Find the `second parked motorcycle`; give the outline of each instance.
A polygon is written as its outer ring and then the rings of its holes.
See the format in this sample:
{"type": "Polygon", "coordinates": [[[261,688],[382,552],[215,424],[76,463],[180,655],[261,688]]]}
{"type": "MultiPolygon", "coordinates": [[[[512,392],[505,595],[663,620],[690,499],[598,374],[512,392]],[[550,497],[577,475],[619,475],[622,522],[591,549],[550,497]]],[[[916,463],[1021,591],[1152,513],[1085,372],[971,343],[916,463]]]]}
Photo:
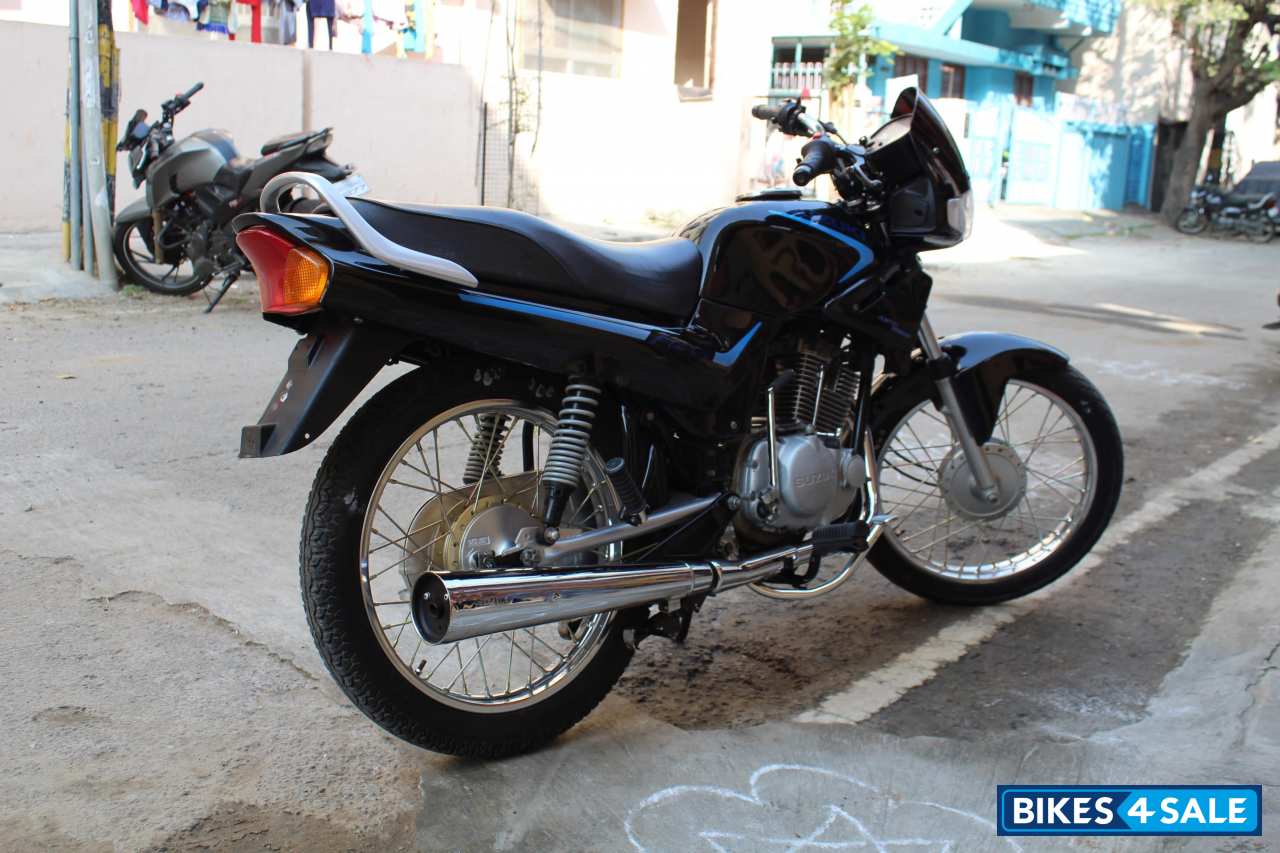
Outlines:
{"type": "Polygon", "coordinates": [[[1276,228],[1276,198],[1274,192],[1258,196],[1228,193],[1215,186],[1198,186],[1192,190],[1188,203],[1176,222],[1177,229],[1186,234],[1201,234],[1211,226],[1216,231],[1243,234],[1252,242],[1267,243],[1273,238],[1276,228]]]}
{"type": "MultiPolygon", "coordinates": [[[[352,165],[338,165],[325,155],[332,140],[332,128],[279,136],[262,145],[260,159],[241,158],[228,132],[205,128],[175,143],[172,121],[204,86],[200,83],[162,104],[162,120],[149,125],[144,109],[134,113],[116,150],[129,152],[129,165],[135,187],[146,183],[146,194],[117,215],[113,242],[116,257],[127,279],[157,293],[186,296],[203,288],[218,275],[228,276],[220,295],[247,264],[236,244],[229,222],[238,214],[256,210],[261,191],[271,178],[288,171],[312,173],[331,181],[344,196],[357,196],[369,190],[352,165]]],[[[283,202],[289,210],[303,213],[319,202],[296,194],[283,202]]]]}

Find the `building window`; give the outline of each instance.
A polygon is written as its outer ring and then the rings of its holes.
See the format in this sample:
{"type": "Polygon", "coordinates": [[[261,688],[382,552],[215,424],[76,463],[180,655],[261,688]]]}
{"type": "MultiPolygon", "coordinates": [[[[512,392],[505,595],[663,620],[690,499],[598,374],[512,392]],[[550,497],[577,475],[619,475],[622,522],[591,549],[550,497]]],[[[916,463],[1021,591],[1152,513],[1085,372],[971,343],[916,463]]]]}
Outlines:
{"type": "Polygon", "coordinates": [[[679,0],[676,32],[674,82],[683,89],[708,90],[712,87],[714,72],[714,49],[716,0],[679,0]]]}
{"type": "Polygon", "coordinates": [[[521,0],[521,35],[522,67],[529,69],[608,77],[617,77],[620,72],[622,48],[622,0],[521,0]]]}
{"type": "Polygon", "coordinates": [[[940,98],[964,98],[965,82],[965,66],[942,63],[941,68],[941,83],[940,98]]]}
{"type": "Polygon", "coordinates": [[[1016,72],[1014,79],[1014,96],[1016,105],[1022,107],[1031,107],[1033,103],[1034,85],[1034,78],[1028,73],[1016,72]]]}
{"type": "Polygon", "coordinates": [[[928,90],[928,59],[908,54],[900,53],[894,57],[894,77],[902,77],[914,74],[917,78],[920,90],[928,90]]]}

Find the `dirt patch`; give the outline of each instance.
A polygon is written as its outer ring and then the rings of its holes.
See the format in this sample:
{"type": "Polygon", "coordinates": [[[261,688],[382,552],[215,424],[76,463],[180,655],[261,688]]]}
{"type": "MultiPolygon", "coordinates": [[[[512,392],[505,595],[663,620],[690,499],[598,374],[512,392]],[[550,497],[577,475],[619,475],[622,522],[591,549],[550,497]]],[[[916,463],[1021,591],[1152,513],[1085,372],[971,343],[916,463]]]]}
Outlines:
{"type": "Polygon", "coordinates": [[[214,811],[148,849],[148,853],[216,850],[225,853],[258,853],[262,851],[304,850],[313,853],[340,853],[369,850],[391,851],[412,849],[412,822],[406,816],[386,834],[369,835],[321,818],[284,810],[269,811],[257,806],[240,803],[226,803],[218,806],[214,811]]]}

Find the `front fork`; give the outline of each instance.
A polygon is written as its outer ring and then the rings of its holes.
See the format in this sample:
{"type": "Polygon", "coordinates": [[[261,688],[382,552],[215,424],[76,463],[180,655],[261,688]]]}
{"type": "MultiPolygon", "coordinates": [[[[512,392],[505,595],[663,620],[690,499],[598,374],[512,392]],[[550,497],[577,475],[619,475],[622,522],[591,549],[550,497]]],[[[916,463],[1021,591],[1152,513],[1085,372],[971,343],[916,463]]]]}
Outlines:
{"type": "Polygon", "coordinates": [[[926,314],[921,319],[918,337],[926,359],[926,365],[938,391],[942,404],[941,411],[960,446],[973,477],[977,494],[989,502],[994,504],[999,498],[999,489],[985,453],[974,436],[965,419],[955,391],[952,379],[956,370],[954,360],[941,347],[926,314]]]}

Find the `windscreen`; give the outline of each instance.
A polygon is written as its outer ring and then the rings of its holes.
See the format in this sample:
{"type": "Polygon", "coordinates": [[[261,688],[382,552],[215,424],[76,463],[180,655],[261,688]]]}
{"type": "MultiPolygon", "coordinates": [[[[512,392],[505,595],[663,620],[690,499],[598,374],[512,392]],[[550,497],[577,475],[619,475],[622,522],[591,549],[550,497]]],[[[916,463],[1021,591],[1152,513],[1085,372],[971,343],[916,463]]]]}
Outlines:
{"type": "Polygon", "coordinates": [[[969,190],[970,180],[958,147],[944,121],[927,97],[921,94],[914,88],[907,88],[899,97],[892,111],[892,119],[910,116],[910,131],[921,157],[931,162],[940,178],[950,184],[954,195],[959,195],[969,190]]]}

